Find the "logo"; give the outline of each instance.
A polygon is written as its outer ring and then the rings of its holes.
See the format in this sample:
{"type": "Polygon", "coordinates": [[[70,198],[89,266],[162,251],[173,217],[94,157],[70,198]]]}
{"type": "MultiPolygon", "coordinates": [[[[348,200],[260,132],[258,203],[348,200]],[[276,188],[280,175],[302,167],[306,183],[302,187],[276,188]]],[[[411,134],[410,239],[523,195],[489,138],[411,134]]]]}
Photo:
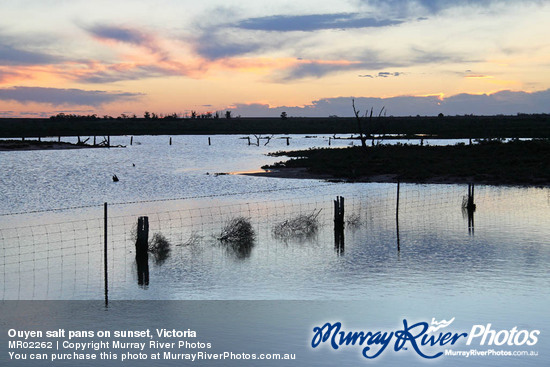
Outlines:
{"type": "Polygon", "coordinates": [[[512,346],[533,346],[538,342],[539,330],[518,330],[517,326],[509,330],[493,330],[491,324],[481,325],[473,325],[469,332],[457,332],[441,330],[449,327],[455,320],[454,316],[450,321],[445,320],[437,321],[433,318],[430,324],[426,322],[418,322],[412,325],[404,318],[403,323],[403,328],[391,331],[346,331],[341,322],[327,323],[313,328],[313,337],[311,341],[312,348],[316,348],[323,344],[327,344],[335,350],[347,347],[360,347],[362,356],[368,359],[376,358],[386,351],[392,349],[396,352],[410,349],[420,356],[427,359],[434,359],[440,357],[444,354],[440,347],[447,347],[464,342],[469,346],[476,343],[480,345],[497,346],[507,345],[512,346]]]}
{"type": "Polygon", "coordinates": [[[448,321],[444,320],[440,321],[442,322],[438,322],[434,319],[436,318],[432,318],[431,326],[428,328],[427,333],[435,332],[436,331],[442,328],[444,328],[450,325],[455,319],[454,316],[452,319],[448,321]]]}

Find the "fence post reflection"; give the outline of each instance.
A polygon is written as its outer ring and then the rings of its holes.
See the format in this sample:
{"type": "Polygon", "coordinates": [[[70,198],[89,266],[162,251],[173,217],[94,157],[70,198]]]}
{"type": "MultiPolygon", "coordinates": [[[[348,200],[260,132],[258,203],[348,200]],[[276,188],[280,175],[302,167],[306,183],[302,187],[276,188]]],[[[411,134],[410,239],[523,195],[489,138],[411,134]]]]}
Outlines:
{"type": "Polygon", "coordinates": [[[344,197],[338,196],[334,202],[334,231],[335,249],[338,254],[341,255],[344,253],[345,242],[344,235],[344,212],[345,214],[344,206],[345,200],[344,202],[344,197]]]}

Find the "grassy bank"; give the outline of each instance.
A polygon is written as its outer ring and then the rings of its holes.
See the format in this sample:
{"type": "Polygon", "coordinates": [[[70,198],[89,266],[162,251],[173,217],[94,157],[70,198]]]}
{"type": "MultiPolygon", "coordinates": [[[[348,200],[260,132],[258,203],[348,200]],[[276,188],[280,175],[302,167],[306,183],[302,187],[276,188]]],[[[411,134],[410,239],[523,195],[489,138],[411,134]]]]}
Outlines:
{"type": "Polygon", "coordinates": [[[463,182],[516,185],[550,185],[550,142],[546,140],[535,140],[533,141],[517,141],[508,143],[492,142],[471,145],[437,146],[384,145],[368,147],[366,151],[360,147],[353,147],[341,149],[316,149],[301,151],[275,153],[274,155],[294,157],[289,161],[278,163],[270,168],[305,168],[311,174],[326,174],[336,178],[366,181],[376,181],[431,182],[463,182]]]}
{"type": "MultiPolygon", "coordinates": [[[[49,136],[161,135],[208,134],[327,134],[358,133],[357,121],[353,118],[341,117],[319,118],[290,118],[285,119],[275,118],[190,119],[146,119],[142,118],[90,119],[83,118],[75,119],[28,119],[8,118],[0,119],[0,137],[7,138],[49,136]]],[[[538,115],[492,116],[401,117],[384,117],[376,118],[364,128],[366,134],[400,134],[410,137],[420,134],[440,138],[495,138],[499,137],[510,138],[545,138],[550,137],[550,115],[540,114],[538,115]]]]}

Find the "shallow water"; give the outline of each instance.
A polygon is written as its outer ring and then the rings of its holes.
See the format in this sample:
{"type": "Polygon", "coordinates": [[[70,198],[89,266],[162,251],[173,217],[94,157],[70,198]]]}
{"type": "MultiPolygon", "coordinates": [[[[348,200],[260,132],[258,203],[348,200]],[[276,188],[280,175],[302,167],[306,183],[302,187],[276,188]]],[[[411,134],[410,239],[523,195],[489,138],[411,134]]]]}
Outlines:
{"type": "MultiPolygon", "coordinates": [[[[220,172],[228,172],[258,170],[261,166],[283,160],[285,157],[266,157],[267,152],[294,149],[305,149],[313,147],[328,147],[329,136],[308,137],[301,135],[292,135],[288,147],[282,136],[274,136],[266,145],[267,139],[260,140],[260,146],[249,145],[244,136],[226,135],[211,136],[212,145],[208,145],[208,136],[174,136],[169,146],[169,136],[135,136],[130,147],[130,137],[111,137],[111,145],[126,145],[126,148],[4,152],[0,152],[0,187],[4,188],[0,194],[0,213],[9,213],[117,202],[170,198],[205,196],[223,193],[247,193],[264,190],[309,185],[295,181],[281,180],[262,181],[244,177],[233,177],[222,179],[213,175],[220,172]],[[114,185],[111,178],[114,173],[121,180],[114,185]]],[[[331,147],[344,147],[358,142],[345,139],[331,139],[331,147]]],[[[430,144],[445,144],[449,142],[433,140],[430,144]]],[[[64,139],[75,143],[77,139],[64,139]]],[[[388,140],[384,143],[400,142],[388,140]]],[[[406,140],[401,142],[420,143],[406,140]]],[[[251,142],[256,142],[253,135],[251,142]]]]}
{"type": "MultiPolygon", "coordinates": [[[[550,333],[546,307],[550,302],[550,241],[550,191],[546,189],[509,187],[475,186],[474,226],[469,226],[467,214],[461,208],[467,185],[400,185],[399,215],[396,221],[397,188],[396,184],[353,184],[213,174],[219,172],[252,170],[281,159],[266,157],[265,152],[287,149],[286,140],[274,137],[268,145],[250,146],[237,136],[212,136],[210,147],[206,136],[176,136],[169,146],[167,136],[133,137],[134,145],[125,148],[14,152],[0,152],[0,213],[28,213],[0,216],[0,240],[2,248],[0,295],[2,299],[45,300],[102,300],[105,296],[103,202],[108,202],[108,295],[110,300],[305,300],[304,315],[320,301],[336,301],[339,309],[338,317],[359,323],[362,307],[369,309],[367,320],[386,323],[406,317],[422,319],[457,317],[457,323],[491,322],[510,328],[517,325],[550,333]],[[138,284],[134,229],[139,215],[149,216],[150,237],[159,232],[170,242],[170,253],[164,260],[149,255],[149,284],[138,284]],[[226,223],[239,215],[249,220],[256,235],[250,246],[232,246],[215,240],[226,223]],[[276,237],[274,228],[298,215],[317,213],[317,230],[306,236],[296,233],[288,238],[276,237]],[[333,223],[333,201],[338,195],[346,197],[346,225],[343,245],[336,245],[333,223]],[[120,183],[111,182],[113,173],[120,177],[120,183]],[[75,206],[69,210],[49,210],[75,206]]],[[[297,149],[328,145],[328,137],[310,138],[292,136],[290,148],[297,149]]],[[[129,144],[129,137],[115,137],[112,144],[129,144]]],[[[348,146],[349,140],[332,140],[332,146],[348,146]]],[[[547,355],[531,364],[548,362],[547,355]]],[[[271,313],[271,303],[259,313],[271,313]]],[[[538,350],[549,345],[546,337],[538,350]]],[[[498,365],[498,359],[486,364],[498,365]]]]}
{"type": "MultiPolygon", "coordinates": [[[[251,146],[240,136],[212,136],[210,147],[206,136],[176,136],[169,145],[167,136],[133,137],[133,145],[125,148],[14,152],[1,152],[2,212],[47,211],[35,213],[1,216],[5,279],[15,277],[13,282],[5,280],[3,299],[99,299],[102,294],[101,284],[103,247],[103,202],[109,202],[109,252],[111,267],[111,297],[121,299],[320,299],[388,297],[393,294],[430,295],[435,288],[443,287],[442,292],[471,294],[471,290],[500,297],[505,289],[516,295],[545,298],[550,294],[547,265],[550,251],[547,239],[550,232],[550,193],[548,189],[476,186],[477,210],[474,215],[474,228],[470,229],[461,205],[468,188],[463,185],[401,185],[398,229],[395,219],[396,184],[337,184],[311,180],[276,179],[234,175],[213,175],[218,172],[251,170],[280,159],[264,156],[271,151],[328,145],[328,137],[292,136],[288,147],[285,140],[275,136],[267,145],[251,146]],[[160,264],[151,260],[149,287],[137,287],[133,228],[139,215],[149,215],[152,233],[162,233],[172,245],[170,256],[160,264]],[[249,219],[256,233],[254,244],[243,253],[235,253],[214,239],[229,218],[240,215],[249,219]],[[275,238],[273,229],[278,223],[319,210],[318,230],[309,237],[275,238]],[[345,250],[341,253],[335,250],[332,220],[332,201],[338,194],[346,197],[346,219],[358,223],[345,229],[345,250]],[[60,211],[46,210],[72,206],[79,208],[60,211]],[[111,174],[117,174],[121,182],[112,183],[111,174]]],[[[112,144],[129,144],[129,137],[112,137],[112,144]]],[[[347,145],[349,140],[332,140],[332,146],[347,145]]]]}

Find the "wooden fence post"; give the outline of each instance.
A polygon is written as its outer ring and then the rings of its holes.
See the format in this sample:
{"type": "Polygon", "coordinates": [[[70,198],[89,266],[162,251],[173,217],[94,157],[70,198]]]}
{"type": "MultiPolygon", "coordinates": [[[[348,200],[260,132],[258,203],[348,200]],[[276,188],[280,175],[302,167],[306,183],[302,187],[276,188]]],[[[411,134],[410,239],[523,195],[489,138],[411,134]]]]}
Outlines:
{"type": "Polygon", "coordinates": [[[337,254],[343,254],[344,250],[345,243],[344,236],[344,212],[345,214],[344,205],[344,197],[338,196],[334,202],[334,229],[335,247],[337,254]]]}
{"type": "Polygon", "coordinates": [[[472,184],[468,184],[468,194],[467,209],[470,211],[475,211],[476,208],[476,204],[474,202],[474,185],[472,184]]]}
{"type": "Polygon", "coordinates": [[[335,228],[339,228],[338,229],[342,228],[343,230],[344,222],[344,197],[338,196],[334,202],[334,218],[335,228]]]}
{"type": "Polygon", "coordinates": [[[468,196],[466,208],[468,217],[468,226],[469,234],[474,234],[474,213],[476,209],[476,205],[474,202],[474,184],[469,184],[468,187],[468,196]]]}
{"type": "Polygon", "coordinates": [[[149,224],[147,216],[143,216],[138,218],[137,229],[137,237],[135,246],[136,248],[136,258],[138,277],[138,285],[148,285],[149,283],[148,253],[148,244],[149,224]]]}

